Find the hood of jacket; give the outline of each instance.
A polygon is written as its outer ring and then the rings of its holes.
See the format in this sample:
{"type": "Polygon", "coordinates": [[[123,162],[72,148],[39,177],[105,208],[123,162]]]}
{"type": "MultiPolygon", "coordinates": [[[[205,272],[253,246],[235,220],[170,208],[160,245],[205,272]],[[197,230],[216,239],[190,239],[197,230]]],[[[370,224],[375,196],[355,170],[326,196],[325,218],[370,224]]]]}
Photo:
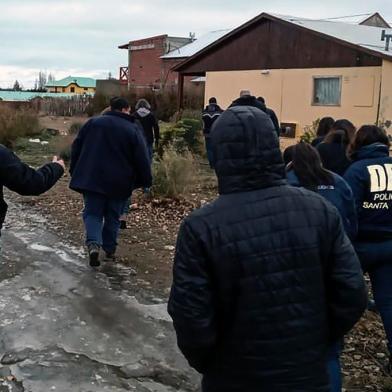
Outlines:
{"type": "Polygon", "coordinates": [[[211,132],[211,141],[214,159],[214,165],[218,180],[220,194],[225,194],[249,191],[285,184],[285,169],[277,135],[269,116],[257,108],[250,106],[236,106],[225,111],[215,123],[211,132]]]}
{"type": "Polygon", "coordinates": [[[142,118],[146,117],[152,112],[149,109],[145,108],[142,107],[137,110],[137,114],[142,118]]]}
{"type": "Polygon", "coordinates": [[[383,144],[379,143],[375,143],[370,145],[362,147],[362,148],[352,154],[352,159],[356,161],[360,160],[369,159],[380,158],[389,156],[389,147],[383,144]]]}

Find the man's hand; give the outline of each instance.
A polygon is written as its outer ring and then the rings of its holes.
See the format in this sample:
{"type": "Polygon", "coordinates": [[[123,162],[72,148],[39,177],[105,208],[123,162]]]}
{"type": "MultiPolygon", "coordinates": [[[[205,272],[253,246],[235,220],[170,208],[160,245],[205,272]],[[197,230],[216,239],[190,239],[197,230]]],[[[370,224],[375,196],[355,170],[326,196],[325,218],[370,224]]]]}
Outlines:
{"type": "Polygon", "coordinates": [[[65,165],[64,160],[60,159],[59,160],[57,156],[54,156],[52,160],[52,164],[53,163],[59,164],[65,171],[65,165]]]}

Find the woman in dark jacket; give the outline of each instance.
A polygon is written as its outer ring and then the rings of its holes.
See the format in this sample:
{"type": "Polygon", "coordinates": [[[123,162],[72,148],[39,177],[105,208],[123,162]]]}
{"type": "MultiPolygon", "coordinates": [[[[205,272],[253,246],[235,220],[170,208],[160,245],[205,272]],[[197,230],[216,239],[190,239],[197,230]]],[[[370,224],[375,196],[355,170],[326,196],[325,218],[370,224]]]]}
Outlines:
{"type": "MultiPolygon", "coordinates": [[[[342,218],[346,232],[352,240],[357,232],[357,221],[355,207],[354,197],[351,189],[343,178],[323,168],[320,157],[316,149],[307,143],[300,143],[294,146],[289,147],[289,151],[286,150],[284,155],[287,166],[287,179],[289,184],[293,186],[303,187],[312,191],[316,192],[326,199],[337,208],[342,218]],[[290,162],[286,161],[290,158],[290,162]]],[[[339,342],[332,345],[329,351],[328,358],[328,368],[331,384],[331,392],[340,392],[342,388],[340,357],[342,343],[339,342]]]]}
{"type": "Polygon", "coordinates": [[[356,131],[355,127],[350,121],[343,119],[335,122],[331,130],[325,138],[324,142],[320,143],[317,147],[320,154],[323,165],[326,169],[342,176],[350,165],[350,161],[347,155],[347,150],[354,137],[356,131]]]}
{"type": "MultiPolygon", "coordinates": [[[[359,224],[359,229],[355,247],[362,264],[364,271],[369,273],[376,305],[381,315],[388,340],[388,349],[392,354],[392,159],[389,155],[390,142],[384,131],[373,125],[361,127],[357,133],[351,148],[351,157],[354,162],[347,171],[344,177],[351,187],[356,201],[359,224]]],[[[391,371],[391,360],[389,366],[391,371]]]]}
{"type": "Polygon", "coordinates": [[[315,147],[324,141],[325,137],[329,133],[333,126],[335,121],[332,117],[325,117],[320,120],[316,134],[318,136],[312,141],[311,146],[315,147]]]}

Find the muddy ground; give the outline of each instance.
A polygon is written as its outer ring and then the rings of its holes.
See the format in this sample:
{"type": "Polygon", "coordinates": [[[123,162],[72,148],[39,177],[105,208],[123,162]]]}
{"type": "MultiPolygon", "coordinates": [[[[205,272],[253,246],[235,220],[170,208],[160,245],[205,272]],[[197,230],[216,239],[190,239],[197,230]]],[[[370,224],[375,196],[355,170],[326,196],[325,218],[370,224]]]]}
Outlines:
{"type": "MultiPolygon", "coordinates": [[[[147,200],[139,192],[133,200],[139,206],[128,215],[128,229],[121,232],[118,254],[118,262],[132,268],[133,281],[140,294],[155,296],[166,299],[170,288],[173,253],[179,224],[186,215],[216,195],[215,180],[203,162],[200,166],[201,176],[199,186],[186,199],[178,201],[155,199],[147,200]]],[[[343,357],[343,368],[346,392],[365,391],[381,392],[392,391],[392,380],[384,370],[387,362],[386,342],[379,316],[374,313],[368,312],[346,341],[343,357]]],[[[69,177],[64,177],[55,188],[43,196],[31,198],[20,198],[14,195],[8,196],[21,205],[22,210],[38,212],[47,218],[48,230],[54,232],[64,240],[77,247],[81,247],[83,243],[83,230],[81,218],[82,202],[80,195],[68,189],[69,177]]],[[[35,164],[43,155],[48,157],[52,154],[55,143],[51,142],[49,147],[36,146],[25,148],[21,153],[24,158],[35,164]],[[46,149],[40,153],[41,148],[46,149]]],[[[283,146],[291,145],[292,140],[283,140],[283,146]]]]}

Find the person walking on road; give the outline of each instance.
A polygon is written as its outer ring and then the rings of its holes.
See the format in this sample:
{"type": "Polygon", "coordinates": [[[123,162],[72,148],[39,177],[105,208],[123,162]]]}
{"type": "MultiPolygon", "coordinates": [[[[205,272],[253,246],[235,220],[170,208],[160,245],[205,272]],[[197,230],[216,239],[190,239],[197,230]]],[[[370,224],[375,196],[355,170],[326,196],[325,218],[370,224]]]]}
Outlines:
{"type": "Polygon", "coordinates": [[[0,232],[5,221],[7,210],[7,204],[4,199],[3,186],[21,195],[26,196],[35,196],[44,193],[54,186],[64,173],[65,167],[64,161],[54,156],[51,163],[46,164],[37,170],[34,169],[24,163],[10,150],[4,146],[0,144],[0,232]]]}
{"type": "Polygon", "coordinates": [[[191,214],[182,224],[179,232],[173,270],[173,282],[168,305],[168,310],[173,320],[179,347],[193,368],[203,374],[202,392],[330,392],[327,364],[327,351],[332,342],[338,341],[351,329],[361,316],[367,305],[367,295],[360,264],[350,241],[346,235],[338,211],[328,202],[314,192],[305,189],[288,186],[285,179],[285,169],[277,135],[269,116],[255,107],[244,106],[229,108],[215,124],[211,136],[220,195],[216,200],[191,214]]]}
{"type": "Polygon", "coordinates": [[[219,106],[215,97],[211,97],[209,100],[209,103],[203,111],[202,113],[203,127],[203,132],[205,139],[205,143],[207,155],[208,160],[211,168],[213,168],[213,157],[211,148],[210,144],[210,134],[212,127],[215,122],[223,112],[220,106],[219,106]]]}
{"type": "Polygon", "coordinates": [[[153,159],[154,145],[155,143],[155,148],[158,148],[160,137],[160,129],[159,124],[155,116],[152,112],[150,103],[145,99],[139,99],[136,105],[136,110],[134,116],[140,123],[143,129],[148,151],[149,156],[151,163],[153,159]]]}
{"type": "Polygon", "coordinates": [[[128,102],[122,98],[112,98],[111,103],[111,110],[103,115],[90,119],[81,129],[72,146],[70,172],[72,177],[70,188],[83,194],[85,204],[83,215],[86,233],[86,243],[89,255],[90,265],[95,267],[100,265],[99,256],[101,246],[106,254],[107,259],[114,259],[117,245],[117,240],[120,223],[120,217],[126,201],[131,195],[133,190],[139,187],[150,187],[152,182],[150,161],[144,137],[135,122],[135,118],[129,115],[130,107],[128,102]]]}

